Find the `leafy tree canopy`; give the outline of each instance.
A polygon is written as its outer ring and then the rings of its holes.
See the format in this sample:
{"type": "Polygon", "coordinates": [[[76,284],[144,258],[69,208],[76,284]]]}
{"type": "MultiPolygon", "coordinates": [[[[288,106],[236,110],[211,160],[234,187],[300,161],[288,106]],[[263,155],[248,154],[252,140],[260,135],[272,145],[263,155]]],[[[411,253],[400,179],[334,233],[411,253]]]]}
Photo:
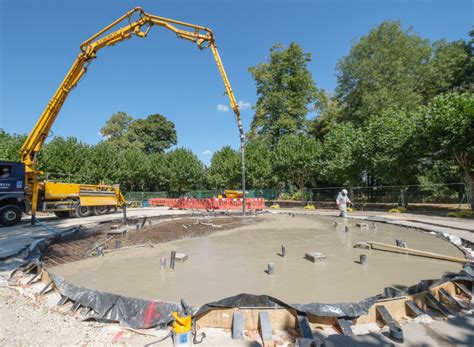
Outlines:
{"type": "Polygon", "coordinates": [[[318,170],[322,151],[321,144],[317,141],[310,137],[302,134],[296,135],[286,135],[281,138],[274,151],[274,166],[281,178],[297,186],[302,191],[306,185],[318,170]]]}
{"type": "Polygon", "coordinates": [[[119,149],[128,149],[133,148],[140,149],[148,154],[155,153],[161,153],[172,146],[177,144],[177,136],[174,123],[166,119],[165,115],[153,114],[144,119],[135,119],[124,112],[118,112],[109,119],[101,130],[101,133],[104,138],[119,149]]]}
{"type": "Polygon", "coordinates": [[[474,187],[474,94],[469,92],[460,93],[455,92],[437,96],[428,106],[422,109],[422,124],[421,128],[423,131],[421,139],[425,145],[426,155],[434,158],[450,160],[455,162],[465,173],[472,190],[474,187]]]}
{"type": "Polygon", "coordinates": [[[209,182],[213,188],[226,188],[233,189],[241,186],[241,171],[240,166],[241,164],[239,152],[234,150],[229,146],[224,146],[223,148],[213,154],[208,172],[209,182]]]}
{"type": "Polygon", "coordinates": [[[321,97],[309,71],[307,65],[311,60],[311,55],[304,52],[298,44],[293,42],[286,48],[281,45],[275,45],[270,50],[270,61],[248,68],[256,83],[258,99],[255,108],[255,115],[251,124],[250,137],[262,136],[266,142],[273,146],[278,142],[279,138],[286,134],[296,134],[306,129],[306,117],[308,113],[315,110],[321,97]]]}
{"type": "Polygon", "coordinates": [[[362,37],[352,47],[348,55],[342,58],[337,65],[338,76],[337,96],[344,106],[344,118],[352,121],[359,125],[371,115],[378,115],[384,110],[396,108],[402,110],[413,111],[419,106],[430,101],[435,95],[448,91],[466,83],[465,74],[472,62],[465,42],[461,41],[449,43],[442,41],[432,43],[427,39],[422,38],[411,29],[404,30],[399,21],[386,21],[371,30],[368,35],[362,37]]]}
{"type": "Polygon", "coordinates": [[[250,140],[246,145],[245,150],[246,176],[247,182],[249,187],[261,189],[268,187],[270,187],[274,180],[274,176],[272,162],[272,154],[267,144],[259,139],[250,140]]]}

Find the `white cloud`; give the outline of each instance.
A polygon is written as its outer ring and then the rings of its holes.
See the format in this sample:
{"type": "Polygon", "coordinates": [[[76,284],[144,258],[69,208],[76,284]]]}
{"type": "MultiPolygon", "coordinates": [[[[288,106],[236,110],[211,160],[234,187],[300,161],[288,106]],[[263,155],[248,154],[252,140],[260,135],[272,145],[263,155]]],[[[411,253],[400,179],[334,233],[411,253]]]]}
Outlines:
{"type": "Polygon", "coordinates": [[[208,156],[206,155],[211,155],[213,152],[210,150],[206,150],[201,154],[208,156]]]}
{"type": "Polygon", "coordinates": [[[229,111],[229,107],[225,105],[219,104],[217,106],[217,111],[222,112],[227,112],[229,111]]]}
{"type": "MultiPolygon", "coordinates": [[[[246,109],[251,108],[252,105],[248,102],[246,102],[242,100],[241,99],[238,103],[239,109],[242,110],[246,109]]],[[[231,109],[227,106],[222,104],[218,104],[217,107],[217,111],[222,112],[227,112],[231,109]]]]}
{"type": "Polygon", "coordinates": [[[102,139],[106,140],[110,138],[110,136],[103,136],[101,132],[99,130],[98,134],[102,139]]]}
{"type": "Polygon", "coordinates": [[[241,110],[246,109],[251,107],[251,104],[248,102],[246,102],[242,100],[240,100],[239,102],[238,100],[238,105],[241,110]]]}

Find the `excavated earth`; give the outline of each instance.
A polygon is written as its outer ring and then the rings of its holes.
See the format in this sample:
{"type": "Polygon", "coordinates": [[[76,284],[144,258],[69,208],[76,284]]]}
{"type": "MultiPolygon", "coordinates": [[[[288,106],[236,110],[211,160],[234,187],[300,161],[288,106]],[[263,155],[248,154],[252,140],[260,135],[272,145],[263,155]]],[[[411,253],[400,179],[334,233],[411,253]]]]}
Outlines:
{"type": "Polygon", "coordinates": [[[49,270],[64,277],[70,282],[85,287],[135,297],[175,302],[183,298],[190,304],[197,306],[241,293],[266,294],[289,303],[308,303],[312,302],[329,303],[357,301],[382,292],[384,287],[404,288],[425,279],[436,279],[449,272],[459,272],[461,264],[438,260],[394,253],[353,248],[354,243],[370,240],[394,245],[397,238],[405,241],[408,247],[452,256],[463,257],[462,252],[453,245],[435,236],[412,229],[379,223],[374,228],[371,222],[368,228],[357,227],[354,220],[345,221],[340,218],[315,216],[261,215],[252,217],[189,218],[164,221],[155,221],[149,227],[146,220],[143,229],[137,230],[132,226],[126,230],[120,225],[104,225],[88,231],[81,231],[47,248],[43,258],[49,270]],[[166,258],[168,266],[171,250],[188,255],[188,260],[183,263],[177,263],[174,271],[160,268],[160,258],[166,258]],[[327,256],[325,261],[313,263],[303,257],[309,252],[319,252],[327,256]],[[268,263],[274,263],[275,272],[272,276],[265,272],[268,263]],[[360,254],[366,254],[368,261],[364,266],[358,262],[360,254]],[[284,258],[279,255],[281,244],[285,244],[287,254],[284,258]],[[97,245],[104,245],[104,256],[97,256],[97,245]],[[116,240],[121,240],[121,249],[115,250],[116,240]],[[334,220],[340,223],[338,227],[334,227],[334,220]],[[346,224],[350,231],[344,232],[346,224]]]}

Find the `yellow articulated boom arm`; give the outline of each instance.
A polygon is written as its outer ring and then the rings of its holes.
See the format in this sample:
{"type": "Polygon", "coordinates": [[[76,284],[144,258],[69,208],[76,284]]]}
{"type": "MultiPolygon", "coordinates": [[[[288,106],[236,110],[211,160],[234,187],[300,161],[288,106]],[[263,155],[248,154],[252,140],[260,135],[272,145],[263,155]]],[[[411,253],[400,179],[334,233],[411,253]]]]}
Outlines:
{"type": "Polygon", "coordinates": [[[21,160],[25,164],[27,183],[32,190],[32,212],[35,212],[37,199],[38,187],[37,176],[39,172],[35,170],[36,156],[41,149],[60,110],[69,93],[77,84],[86,72],[88,64],[95,58],[98,51],[104,47],[113,45],[130,38],[134,35],[142,38],[146,37],[150,29],[154,26],[161,26],[176,33],[177,37],[196,43],[199,49],[210,48],[224,83],[227,94],[230,100],[230,104],[236,116],[242,144],[244,136],[240,115],[239,108],[217,50],[212,31],[208,28],[201,26],[157,16],[146,13],[141,8],[137,7],[122,16],[90,38],[82,43],[80,47],[81,51],[67,74],[21,148],[21,160]]]}
{"type": "Polygon", "coordinates": [[[61,108],[70,91],[75,87],[87,70],[87,65],[95,58],[98,51],[105,46],[111,46],[130,38],[134,35],[140,37],[146,37],[152,26],[161,26],[174,32],[180,38],[195,42],[200,49],[210,48],[222,77],[231,106],[240,125],[240,115],[239,108],[234,95],[215,44],[213,32],[208,28],[188,23],[152,15],[145,12],[141,8],[137,7],[124,15],[81,44],[81,52],[75,61],[26,140],[21,149],[21,158],[28,171],[34,171],[34,167],[36,154],[40,151],[61,108]],[[127,25],[101,37],[105,33],[127,21],[127,25]],[[132,17],[137,15],[138,19],[132,21],[132,17]],[[190,30],[183,30],[178,27],[183,27],[190,30]]]}

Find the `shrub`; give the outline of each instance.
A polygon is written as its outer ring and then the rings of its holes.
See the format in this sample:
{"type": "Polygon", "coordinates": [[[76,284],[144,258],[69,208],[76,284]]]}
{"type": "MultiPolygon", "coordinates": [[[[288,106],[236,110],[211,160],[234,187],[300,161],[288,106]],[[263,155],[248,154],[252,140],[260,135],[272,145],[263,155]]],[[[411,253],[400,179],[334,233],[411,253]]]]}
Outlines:
{"type": "Polygon", "coordinates": [[[466,210],[462,210],[457,212],[452,211],[447,213],[448,218],[449,217],[453,217],[464,218],[474,219],[474,211],[466,210]]]}
{"type": "Polygon", "coordinates": [[[393,208],[388,211],[390,213],[406,213],[408,211],[407,208],[403,207],[400,206],[400,207],[393,208]]]}

